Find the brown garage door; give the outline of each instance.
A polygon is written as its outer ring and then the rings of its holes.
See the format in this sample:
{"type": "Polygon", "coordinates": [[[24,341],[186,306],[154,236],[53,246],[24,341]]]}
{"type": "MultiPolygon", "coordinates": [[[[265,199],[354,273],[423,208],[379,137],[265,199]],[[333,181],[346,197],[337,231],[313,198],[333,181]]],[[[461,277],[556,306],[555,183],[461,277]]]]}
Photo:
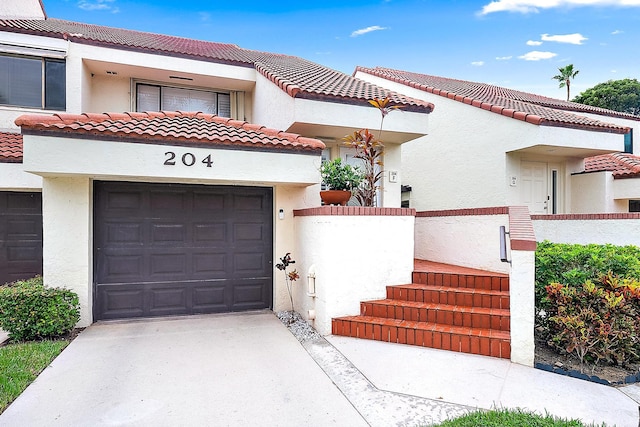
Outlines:
{"type": "Polygon", "coordinates": [[[27,278],[42,274],[42,200],[41,193],[23,192],[0,192],[0,284],[27,278]]]}
{"type": "Polygon", "coordinates": [[[95,273],[94,320],[106,319],[209,313],[271,308],[272,298],[272,190],[268,188],[109,182],[95,182],[95,214],[95,273]]]}

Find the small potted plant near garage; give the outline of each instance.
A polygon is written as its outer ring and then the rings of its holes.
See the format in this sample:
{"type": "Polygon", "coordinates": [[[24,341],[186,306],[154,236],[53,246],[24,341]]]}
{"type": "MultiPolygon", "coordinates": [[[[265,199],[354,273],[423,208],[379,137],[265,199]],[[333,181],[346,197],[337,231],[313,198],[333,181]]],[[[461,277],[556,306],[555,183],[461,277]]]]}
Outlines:
{"type": "Polygon", "coordinates": [[[326,204],[334,204],[344,206],[352,196],[354,190],[362,183],[364,176],[362,172],[358,168],[343,162],[339,157],[335,159],[323,163],[320,169],[321,177],[326,189],[320,192],[321,199],[326,204]]]}

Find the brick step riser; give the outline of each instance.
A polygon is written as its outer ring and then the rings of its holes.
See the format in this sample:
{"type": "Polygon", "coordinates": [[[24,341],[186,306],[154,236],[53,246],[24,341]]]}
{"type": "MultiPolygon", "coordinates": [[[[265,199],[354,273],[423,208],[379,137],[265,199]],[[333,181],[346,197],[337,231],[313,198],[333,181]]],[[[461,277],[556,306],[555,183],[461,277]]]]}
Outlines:
{"type": "Polygon", "coordinates": [[[510,305],[510,300],[508,295],[496,295],[475,293],[463,292],[458,291],[454,288],[443,290],[417,289],[412,289],[389,286],[387,289],[387,299],[403,301],[419,302],[441,304],[445,304],[457,306],[490,308],[499,309],[509,309],[510,305]]]}
{"type": "Polygon", "coordinates": [[[448,273],[434,273],[412,272],[412,283],[423,284],[433,286],[441,286],[466,288],[505,291],[509,290],[509,277],[485,276],[479,276],[448,273]]]}
{"type": "Polygon", "coordinates": [[[510,331],[510,316],[479,313],[473,313],[463,310],[440,309],[434,308],[430,309],[384,304],[376,304],[361,302],[361,315],[368,316],[391,319],[424,322],[444,325],[510,331]]]}
{"type": "Polygon", "coordinates": [[[364,322],[347,321],[335,318],[332,323],[332,334],[337,335],[395,343],[413,345],[445,350],[510,359],[510,341],[505,339],[473,336],[447,332],[429,331],[419,329],[381,325],[364,322]]]}

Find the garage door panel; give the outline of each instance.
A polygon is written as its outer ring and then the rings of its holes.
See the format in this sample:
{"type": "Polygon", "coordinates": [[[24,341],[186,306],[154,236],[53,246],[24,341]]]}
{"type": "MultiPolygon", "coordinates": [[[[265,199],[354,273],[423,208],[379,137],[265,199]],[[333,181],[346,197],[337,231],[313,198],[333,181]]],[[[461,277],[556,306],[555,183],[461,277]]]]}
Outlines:
{"type": "Polygon", "coordinates": [[[235,224],[234,229],[234,236],[236,242],[246,241],[255,242],[262,242],[264,238],[264,224],[260,223],[241,223],[239,224],[235,224]]]}
{"type": "Polygon", "coordinates": [[[109,222],[104,225],[105,229],[106,243],[114,243],[125,244],[142,245],[143,233],[142,225],[138,223],[109,222]]]}
{"type": "Polygon", "coordinates": [[[184,211],[188,208],[186,195],[182,191],[178,192],[172,192],[172,189],[168,189],[167,191],[159,192],[154,191],[150,192],[150,209],[159,215],[166,215],[172,211],[180,210],[184,211]]]}
{"type": "Polygon", "coordinates": [[[42,198],[40,193],[0,192],[0,284],[33,277],[42,273],[42,198]]]}
{"type": "Polygon", "coordinates": [[[98,286],[96,293],[96,301],[97,299],[96,309],[102,314],[101,319],[113,319],[127,317],[141,317],[145,313],[143,312],[145,291],[141,288],[137,288],[133,289],[129,286],[121,285],[111,285],[109,286],[98,286]]]}
{"type": "Polygon", "coordinates": [[[35,239],[42,240],[42,221],[35,218],[23,218],[17,219],[7,219],[6,224],[6,236],[7,240],[33,240],[35,239]]]}
{"type": "Polygon", "coordinates": [[[144,256],[129,251],[123,252],[121,251],[117,254],[100,254],[101,262],[98,266],[98,274],[103,278],[102,282],[107,283],[120,282],[128,280],[134,280],[138,279],[144,275],[144,256]]]}
{"type": "Polygon", "coordinates": [[[188,312],[187,295],[189,291],[188,287],[181,284],[177,284],[173,286],[149,286],[149,291],[148,293],[150,301],[149,314],[154,315],[184,314],[188,312]]]}
{"type": "Polygon", "coordinates": [[[4,192],[4,203],[0,202],[0,207],[4,207],[4,210],[10,213],[14,213],[20,211],[25,211],[29,212],[36,211],[41,211],[41,196],[39,193],[23,192],[4,192]]]}
{"type": "Polygon", "coordinates": [[[265,286],[264,280],[257,280],[238,281],[235,285],[233,291],[233,306],[237,311],[261,308],[267,298],[264,292],[265,286]]]}
{"type": "Polygon", "coordinates": [[[141,191],[112,191],[106,195],[105,205],[102,208],[112,211],[117,210],[137,211],[142,207],[143,195],[141,191]]]}
{"type": "Polygon", "coordinates": [[[195,285],[193,291],[193,307],[194,313],[219,312],[228,311],[227,299],[225,298],[226,284],[221,281],[219,282],[211,282],[204,285],[195,285]]]}
{"type": "Polygon", "coordinates": [[[7,261],[12,263],[17,262],[28,263],[22,265],[28,265],[41,260],[42,256],[41,252],[38,248],[33,246],[29,244],[17,245],[19,244],[12,244],[6,246],[7,252],[7,261]]]}
{"type": "Polygon", "coordinates": [[[209,214],[213,211],[224,211],[226,206],[226,199],[224,194],[213,194],[194,191],[193,202],[194,210],[202,212],[206,212],[209,214]]]}
{"type": "Polygon", "coordinates": [[[187,262],[187,255],[183,253],[178,252],[176,253],[154,254],[149,257],[150,261],[150,267],[149,276],[151,280],[159,280],[172,278],[179,279],[188,277],[187,262]]]}
{"type": "Polygon", "coordinates": [[[236,253],[234,257],[233,270],[234,274],[239,277],[245,277],[255,275],[263,275],[267,267],[267,261],[263,254],[255,253],[236,253]]]}
{"type": "Polygon", "coordinates": [[[192,271],[197,278],[224,278],[227,270],[227,262],[228,258],[226,253],[201,253],[195,252],[192,257],[193,267],[192,271]]]}
{"type": "Polygon", "coordinates": [[[265,208],[264,202],[264,198],[259,194],[250,194],[246,195],[233,195],[233,209],[237,211],[249,211],[262,212],[265,208]]]}
{"type": "Polygon", "coordinates": [[[209,244],[215,243],[222,244],[227,244],[228,235],[227,230],[229,226],[225,223],[197,223],[193,225],[193,237],[195,242],[201,242],[209,244]]]}
{"type": "Polygon", "coordinates": [[[174,245],[178,244],[182,245],[187,243],[187,236],[185,224],[175,223],[151,223],[151,244],[156,245],[170,244],[174,245]]]}
{"type": "MultiPolygon", "coordinates": [[[[96,289],[123,284],[144,294],[144,301],[140,301],[136,294],[132,294],[141,313],[125,307],[125,311],[100,311],[104,308],[100,301],[96,302],[95,318],[131,317],[233,311],[270,307],[272,296],[272,191],[267,188],[137,183],[95,182],[95,237],[96,289]]],[[[109,291],[96,291],[97,299],[109,291]]]]}

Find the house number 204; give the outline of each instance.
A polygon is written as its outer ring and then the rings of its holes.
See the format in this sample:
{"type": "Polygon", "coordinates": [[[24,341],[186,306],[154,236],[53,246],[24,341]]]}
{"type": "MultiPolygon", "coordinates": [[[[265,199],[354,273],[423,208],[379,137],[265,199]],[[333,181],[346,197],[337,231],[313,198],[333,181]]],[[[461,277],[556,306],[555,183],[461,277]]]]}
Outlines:
{"type": "MultiPolygon", "coordinates": [[[[194,166],[197,161],[196,156],[190,152],[186,152],[179,158],[182,164],[189,167],[194,166]]],[[[176,153],[172,151],[167,151],[169,152],[165,152],[165,158],[164,165],[174,166],[178,162],[176,153]]],[[[206,167],[211,167],[213,162],[210,154],[201,160],[201,163],[206,165],[206,167]]]]}

